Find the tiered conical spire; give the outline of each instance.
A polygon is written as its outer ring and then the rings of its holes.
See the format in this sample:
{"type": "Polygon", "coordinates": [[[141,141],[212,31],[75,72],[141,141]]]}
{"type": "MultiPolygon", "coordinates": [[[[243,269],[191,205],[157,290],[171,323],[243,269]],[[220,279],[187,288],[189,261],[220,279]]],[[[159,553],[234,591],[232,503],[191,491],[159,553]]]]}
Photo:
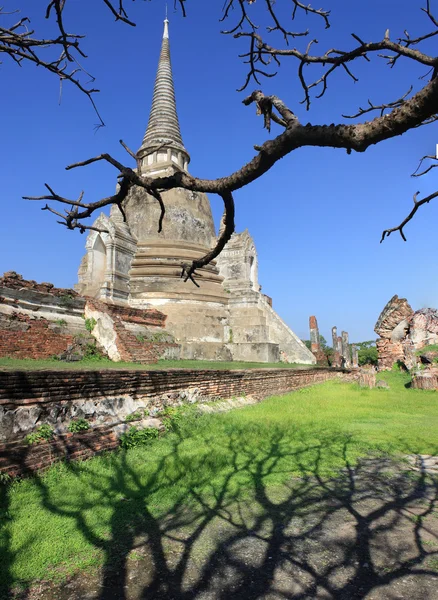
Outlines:
{"type": "Polygon", "coordinates": [[[155,84],[152,105],[148,125],[139,153],[142,156],[149,154],[161,146],[161,148],[172,148],[178,151],[182,151],[188,160],[188,154],[184,146],[182,139],[176,107],[175,95],[171,65],[168,26],[169,20],[166,18],[164,22],[164,29],[161,50],[155,84]]]}

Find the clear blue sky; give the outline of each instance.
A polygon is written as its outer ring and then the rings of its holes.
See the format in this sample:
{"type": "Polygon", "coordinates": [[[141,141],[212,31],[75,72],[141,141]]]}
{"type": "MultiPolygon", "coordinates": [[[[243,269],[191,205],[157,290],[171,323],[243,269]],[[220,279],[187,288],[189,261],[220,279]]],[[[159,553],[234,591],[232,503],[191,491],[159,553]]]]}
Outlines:
{"type": "MultiPolygon", "coordinates": [[[[238,231],[248,228],[255,241],[259,257],[259,279],[265,293],[273,297],[274,307],[299,336],[308,338],[308,315],[316,314],[322,334],[329,340],[331,326],[349,331],[352,341],[376,338],[372,328],[382,308],[393,294],[406,297],[415,309],[438,305],[438,280],[436,274],[436,234],[438,203],[424,207],[406,228],[407,244],[396,233],[380,245],[381,230],[397,225],[411,208],[413,192],[420,189],[423,196],[434,191],[435,175],[417,180],[409,177],[422,155],[434,153],[438,137],[437,125],[423,127],[368,150],[365,154],[348,155],[342,150],[312,148],[298,150],[281,161],[267,175],[235,194],[238,231]]],[[[139,24],[134,28],[114,22],[102,3],[71,0],[65,17],[70,30],[88,34],[83,44],[89,57],[85,66],[95,77],[101,92],[96,99],[107,126],[94,134],[95,117],[87,99],[65,84],[61,103],[58,107],[58,80],[41,70],[24,64],[21,69],[7,60],[0,67],[2,90],[1,138],[2,142],[2,175],[0,235],[0,271],[15,270],[27,278],[67,287],[74,285],[86,237],[57,225],[53,216],[40,210],[41,204],[22,201],[21,196],[43,194],[46,181],[60,194],[76,198],[83,188],[86,200],[94,200],[114,192],[116,170],[100,164],[66,173],[65,165],[105,152],[130,162],[117,140],[121,138],[133,149],[139,148],[148,118],[161,40],[165,1],[127,3],[131,16],[139,24]]],[[[178,109],[184,142],[192,156],[191,174],[211,179],[231,173],[254,156],[253,145],[262,143],[268,137],[253,107],[242,106],[243,96],[259,87],[252,82],[246,92],[237,93],[247,71],[237,55],[245,49],[245,42],[221,35],[218,19],[224,0],[187,0],[188,17],[184,20],[169,1],[170,37],[178,109]]],[[[391,71],[381,61],[361,62],[351,68],[361,81],[355,84],[341,71],[333,76],[326,97],[314,101],[308,113],[300,102],[303,95],[296,76],[297,62],[284,60],[279,76],[262,81],[262,91],[279,95],[296,113],[302,122],[317,124],[343,122],[342,113],[352,114],[369,99],[379,104],[405,94],[411,83],[418,89],[424,70],[403,60],[391,71]]],[[[412,37],[428,30],[428,20],[420,10],[422,0],[369,0],[365,2],[338,0],[317,1],[331,10],[332,29],[324,30],[321,19],[299,17],[296,29],[309,27],[320,43],[312,48],[322,53],[329,47],[351,48],[353,31],[366,40],[381,39],[387,27],[396,38],[407,27],[412,37]]],[[[43,3],[32,0],[4,0],[5,11],[21,6],[23,14],[30,14],[36,31],[50,31],[41,15],[43,3]]],[[[222,208],[215,197],[211,198],[217,224],[222,208]]],[[[276,3],[289,14],[290,2],[276,3]]],[[[297,39],[296,46],[304,49],[308,40],[297,39]]],[[[436,43],[429,46],[436,55],[436,43]]]]}

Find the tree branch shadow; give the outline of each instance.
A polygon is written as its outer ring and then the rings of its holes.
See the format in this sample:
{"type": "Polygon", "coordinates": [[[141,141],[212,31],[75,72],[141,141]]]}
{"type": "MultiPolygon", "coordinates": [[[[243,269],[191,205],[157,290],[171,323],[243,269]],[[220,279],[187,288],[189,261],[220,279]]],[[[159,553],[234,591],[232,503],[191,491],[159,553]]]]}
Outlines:
{"type": "MultiPolygon", "coordinates": [[[[438,499],[438,482],[423,471],[407,474],[404,467],[388,458],[367,457],[354,467],[348,457],[351,438],[343,437],[343,467],[337,475],[329,477],[322,467],[325,459],[339,447],[339,436],[326,433],[314,442],[298,431],[285,433],[283,429],[273,427],[268,444],[254,450],[247,447],[243,429],[230,431],[226,450],[227,470],[221,465],[204,472],[193,456],[190,460],[182,450],[183,438],[173,435],[171,451],[160,458],[145,478],[126,451],[107,456],[112,468],[95,475],[87,463],[70,463],[67,468],[80,479],[88,472],[86,495],[70,503],[56,501],[43,477],[36,477],[43,507],[51,513],[71,518],[85,539],[104,556],[104,564],[94,585],[96,600],[158,599],[189,600],[252,600],[257,598],[294,599],[314,598],[343,600],[364,599],[395,584],[414,589],[424,600],[433,600],[438,576],[438,533],[436,505],[438,499]],[[110,511],[107,532],[101,533],[90,522],[88,515],[96,503],[110,511]],[[290,477],[290,464],[300,476],[290,477]],[[172,493],[170,504],[165,498],[170,489],[172,493]],[[187,486],[187,471],[191,473],[191,484],[187,486]]],[[[71,599],[72,589],[87,591],[87,578],[79,575],[43,598],[71,599]]],[[[214,462],[214,442],[212,438],[210,459],[214,462]]]]}

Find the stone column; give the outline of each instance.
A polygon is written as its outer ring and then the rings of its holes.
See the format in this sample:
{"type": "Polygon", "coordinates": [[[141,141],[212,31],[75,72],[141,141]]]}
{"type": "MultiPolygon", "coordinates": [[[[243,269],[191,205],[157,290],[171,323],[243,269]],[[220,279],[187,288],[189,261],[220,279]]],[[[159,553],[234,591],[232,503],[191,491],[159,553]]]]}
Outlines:
{"type": "Polygon", "coordinates": [[[352,351],[352,368],[357,368],[359,367],[358,358],[358,350],[356,345],[354,344],[353,344],[351,349],[352,351]]]}
{"type": "Polygon", "coordinates": [[[327,358],[321,347],[319,331],[317,321],[315,316],[311,316],[309,319],[311,350],[317,361],[317,364],[326,366],[328,365],[327,358]]]}
{"type": "Polygon", "coordinates": [[[332,328],[332,344],[333,352],[332,363],[332,367],[340,367],[341,360],[340,359],[340,354],[338,348],[338,344],[337,327],[335,326],[333,327],[332,328]]]}
{"type": "Polygon", "coordinates": [[[351,366],[351,360],[349,344],[349,339],[348,332],[343,331],[341,334],[341,342],[343,362],[345,364],[341,365],[346,368],[350,368],[351,366]]]}
{"type": "Polygon", "coordinates": [[[316,355],[321,349],[320,344],[319,331],[316,318],[315,316],[310,316],[309,320],[310,336],[311,348],[311,352],[316,355]]]}

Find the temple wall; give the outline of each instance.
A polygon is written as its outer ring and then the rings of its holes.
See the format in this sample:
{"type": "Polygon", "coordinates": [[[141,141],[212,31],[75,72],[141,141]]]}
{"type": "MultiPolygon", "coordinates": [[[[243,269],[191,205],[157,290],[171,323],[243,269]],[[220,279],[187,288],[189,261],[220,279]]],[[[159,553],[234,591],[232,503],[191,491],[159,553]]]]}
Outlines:
{"type": "Polygon", "coordinates": [[[60,371],[0,372],[0,471],[15,474],[30,472],[64,458],[85,458],[100,451],[114,448],[118,445],[117,434],[132,425],[125,422],[126,416],[140,410],[146,410],[151,418],[155,417],[167,406],[178,406],[185,402],[207,402],[219,399],[248,395],[259,401],[274,394],[283,394],[307,386],[333,379],[352,381],[357,379],[357,375],[347,371],[320,368],[303,370],[283,369],[237,370],[232,371],[218,370],[118,371],[107,370],[97,371],[60,371]],[[53,425],[56,435],[53,441],[30,446],[24,442],[24,437],[42,424],[53,425]],[[68,434],[67,428],[72,419],[86,418],[91,426],[91,430],[78,434],[68,434]]]}

